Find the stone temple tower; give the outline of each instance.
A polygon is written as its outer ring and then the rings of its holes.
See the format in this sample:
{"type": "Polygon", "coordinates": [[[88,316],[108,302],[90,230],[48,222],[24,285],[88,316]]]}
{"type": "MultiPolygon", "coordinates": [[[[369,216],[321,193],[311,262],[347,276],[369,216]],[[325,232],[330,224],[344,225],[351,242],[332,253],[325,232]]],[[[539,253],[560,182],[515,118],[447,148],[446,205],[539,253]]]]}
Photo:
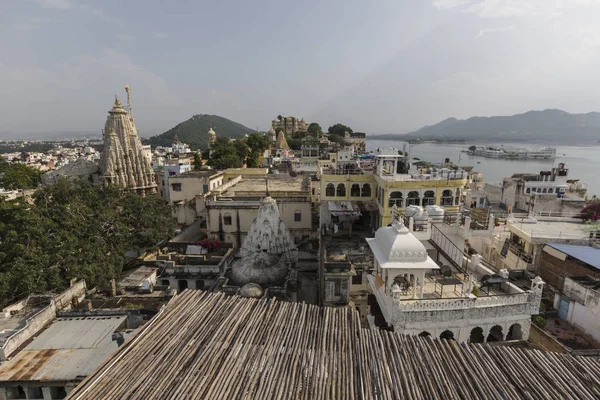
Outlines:
{"type": "Polygon", "coordinates": [[[149,160],[143,150],[141,140],[135,127],[131,104],[130,88],[126,86],[129,112],[122,107],[120,101],[116,97],[113,108],[109,110],[103,133],[104,148],[100,160],[101,179],[107,184],[113,184],[118,186],[135,190],[139,194],[144,195],[157,192],[154,173],[149,160]]]}

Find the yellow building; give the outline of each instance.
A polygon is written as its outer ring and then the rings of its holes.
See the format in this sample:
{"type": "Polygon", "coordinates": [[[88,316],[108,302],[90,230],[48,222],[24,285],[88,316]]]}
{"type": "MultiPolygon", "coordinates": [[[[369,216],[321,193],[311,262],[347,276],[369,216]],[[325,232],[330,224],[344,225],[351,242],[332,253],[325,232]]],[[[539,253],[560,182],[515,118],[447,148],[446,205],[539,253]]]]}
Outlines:
{"type": "MultiPolygon", "coordinates": [[[[378,213],[375,217],[375,223],[376,227],[387,226],[391,221],[391,209],[396,204],[401,210],[411,205],[425,206],[432,205],[442,206],[447,211],[458,211],[460,203],[460,190],[467,182],[467,172],[450,168],[436,167],[431,167],[424,169],[410,164],[407,158],[398,154],[398,150],[388,149],[383,149],[374,157],[374,171],[368,171],[358,168],[350,173],[346,170],[322,168],[320,179],[320,197],[321,201],[371,202],[376,204],[378,213]]],[[[371,210],[375,207],[363,207],[371,210]]]]}

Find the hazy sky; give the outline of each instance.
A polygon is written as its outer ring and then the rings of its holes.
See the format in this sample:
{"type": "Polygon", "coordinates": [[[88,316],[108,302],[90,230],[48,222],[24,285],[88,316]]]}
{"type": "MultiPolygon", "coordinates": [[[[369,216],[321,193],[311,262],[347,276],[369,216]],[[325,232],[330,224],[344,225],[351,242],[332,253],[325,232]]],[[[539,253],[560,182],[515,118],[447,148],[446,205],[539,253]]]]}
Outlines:
{"type": "Polygon", "coordinates": [[[131,85],[136,122],[143,135],[159,133],[198,113],[218,114],[253,128],[268,129],[271,120],[279,114],[292,115],[327,126],[339,121],[367,133],[402,133],[451,117],[464,118],[476,115],[506,115],[534,109],[559,108],[571,112],[600,111],[600,0],[381,0],[370,2],[355,0],[282,1],[278,0],[229,1],[135,0],[0,0],[0,132],[101,131],[115,93],[124,98],[123,85],[131,85]]]}

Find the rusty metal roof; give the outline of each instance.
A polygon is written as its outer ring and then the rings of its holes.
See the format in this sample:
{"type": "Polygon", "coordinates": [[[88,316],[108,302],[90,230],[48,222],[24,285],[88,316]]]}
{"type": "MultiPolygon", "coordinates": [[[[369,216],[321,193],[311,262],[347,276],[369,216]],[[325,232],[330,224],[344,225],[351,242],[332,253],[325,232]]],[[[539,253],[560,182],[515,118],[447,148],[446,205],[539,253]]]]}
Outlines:
{"type": "Polygon", "coordinates": [[[70,381],[82,379],[92,372],[117,350],[117,343],[112,340],[112,333],[122,325],[127,316],[98,316],[81,318],[60,318],[56,320],[33,341],[9,361],[0,366],[0,382],[13,381],[70,381]]]}

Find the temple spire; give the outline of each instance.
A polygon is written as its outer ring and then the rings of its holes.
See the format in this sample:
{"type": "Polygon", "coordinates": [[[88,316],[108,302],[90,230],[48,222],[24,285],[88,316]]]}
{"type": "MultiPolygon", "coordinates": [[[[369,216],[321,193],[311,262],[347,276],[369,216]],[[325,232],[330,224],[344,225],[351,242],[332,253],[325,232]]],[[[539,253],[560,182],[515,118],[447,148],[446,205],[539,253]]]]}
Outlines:
{"type": "Polygon", "coordinates": [[[133,114],[131,100],[131,89],[129,85],[127,85],[125,86],[125,90],[127,93],[127,102],[129,109],[129,113],[131,121],[134,123],[134,119],[133,114]]]}

